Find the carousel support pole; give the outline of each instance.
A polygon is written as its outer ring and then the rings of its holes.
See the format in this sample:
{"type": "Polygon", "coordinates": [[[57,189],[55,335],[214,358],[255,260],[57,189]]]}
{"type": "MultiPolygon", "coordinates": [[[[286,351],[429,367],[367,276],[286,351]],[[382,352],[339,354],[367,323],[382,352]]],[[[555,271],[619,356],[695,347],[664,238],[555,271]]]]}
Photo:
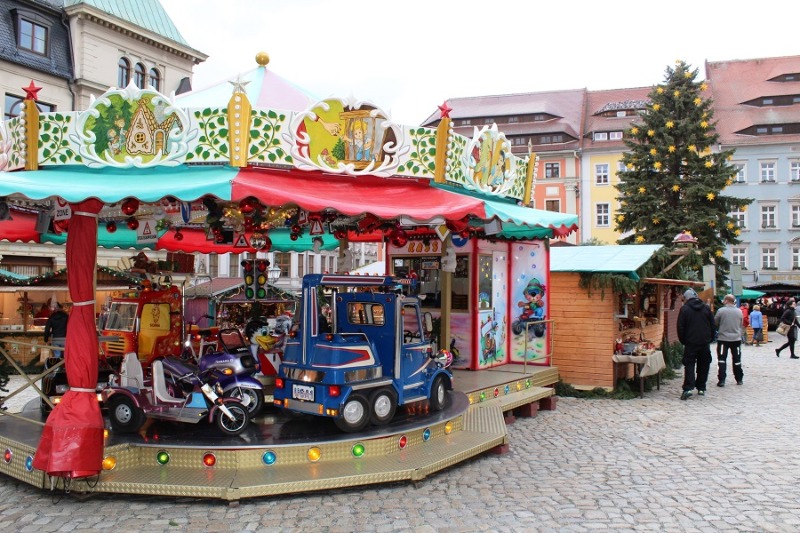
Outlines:
{"type": "MultiPolygon", "coordinates": [[[[451,322],[452,292],[452,273],[441,269],[441,298],[440,307],[441,311],[440,320],[440,348],[449,350],[451,334],[451,322]]],[[[446,256],[447,249],[452,246],[450,233],[444,240],[442,248],[442,265],[446,256]]]]}
{"type": "Polygon", "coordinates": [[[446,168],[448,141],[451,134],[451,120],[448,114],[452,109],[448,107],[446,102],[439,106],[441,116],[441,120],[437,127],[435,145],[436,150],[435,161],[434,179],[435,183],[446,183],[446,168]]]}
{"type": "Polygon", "coordinates": [[[23,102],[23,116],[25,119],[25,170],[38,170],[38,155],[39,125],[40,119],[38,107],[36,103],[37,99],[37,93],[41,88],[35,86],[31,79],[30,86],[22,88],[26,92],[26,96],[23,102]]]}
{"type": "Polygon", "coordinates": [[[528,147],[528,151],[529,155],[526,172],[526,180],[524,194],[522,200],[525,206],[534,207],[533,186],[535,182],[535,177],[538,164],[538,155],[532,151],[532,144],[529,140],[528,147]]]}
{"type": "Polygon", "coordinates": [[[233,86],[233,92],[228,104],[228,114],[227,118],[229,131],[230,161],[230,166],[242,168],[247,167],[249,154],[251,122],[252,124],[251,104],[243,87],[249,82],[242,82],[239,77],[235,82],[231,82],[233,86]]]}

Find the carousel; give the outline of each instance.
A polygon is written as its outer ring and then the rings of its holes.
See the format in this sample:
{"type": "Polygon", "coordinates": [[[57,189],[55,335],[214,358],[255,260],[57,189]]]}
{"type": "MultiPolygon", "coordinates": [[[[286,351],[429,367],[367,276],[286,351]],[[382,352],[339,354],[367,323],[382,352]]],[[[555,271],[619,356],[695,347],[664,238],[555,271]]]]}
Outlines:
{"type": "MultiPolygon", "coordinates": [[[[0,412],[1,473],[43,489],[204,497],[233,501],[251,497],[418,479],[488,451],[502,452],[509,446],[505,423],[555,406],[553,388],[559,373],[550,363],[552,325],[548,315],[549,240],[577,230],[577,216],[532,209],[536,154],[523,159],[512,155],[510,142],[494,127],[476,128],[472,139],[453,132],[446,102],[437,128],[399,125],[377,106],[350,98],[312,99],[269,71],[267,54],[259,53],[258,67],[221,85],[177,97],[131,86],[107,90],[82,112],[39,113],[35,104],[40,87],[31,81],[21,116],[0,122],[0,196],[15,220],[35,221],[34,227],[0,226],[0,240],[64,243],[72,310],[64,357],[70,388],[47,419],[28,406],[20,413],[0,412]],[[238,435],[218,435],[207,425],[146,424],[136,435],[118,435],[109,429],[95,391],[98,362],[95,274],[97,246],[209,253],[247,253],[259,258],[271,251],[339,250],[339,270],[350,271],[348,242],[384,241],[390,249],[383,274],[412,279],[435,320],[438,346],[457,350],[455,378],[444,409],[434,413],[423,403],[398,412],[392,424],[355,434],[343,434],[331,426],[286,417],[267,408],[238,435]]],[[[0,337],[0,355],[16,366],[0,337]]],[[[31,376],[27,385],[36,388],[39,376],[31,376]]]]}

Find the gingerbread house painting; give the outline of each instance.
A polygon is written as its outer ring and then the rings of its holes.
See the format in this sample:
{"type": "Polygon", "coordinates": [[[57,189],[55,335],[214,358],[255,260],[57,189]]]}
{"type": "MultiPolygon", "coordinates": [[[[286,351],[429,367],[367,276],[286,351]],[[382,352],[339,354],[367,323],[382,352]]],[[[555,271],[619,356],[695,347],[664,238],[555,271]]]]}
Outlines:
{"type": "Polygon", "coordinates": [[[130,127],[126,141],[126,149],[130,155],[143,154],[154,155],[160,152],[164,154],[168,153],[167,139],[170,131],[174,126],[180,130],[184,129],[180,120],[174,113],[159,123],[155,114],[148,105],[149,101],[145,99],[140,99],[132,118],[130,127]]]}

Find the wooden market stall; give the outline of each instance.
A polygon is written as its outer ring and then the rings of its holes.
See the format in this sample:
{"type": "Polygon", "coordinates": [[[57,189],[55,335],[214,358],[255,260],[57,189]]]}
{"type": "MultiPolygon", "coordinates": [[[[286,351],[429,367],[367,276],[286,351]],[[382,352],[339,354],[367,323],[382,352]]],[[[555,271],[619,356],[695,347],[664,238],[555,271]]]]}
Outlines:
{"type": "Polygon", "coordinates": [[[693,282],[656,278],[640,279],[636,272],[660,249],[661,245],[625,245],[621,246],[593,246],[555,247],[551,248],[550,299],[550,315],[557,325],[554,335],[553,364],[558,367],[561,381],[579,388],[613,388],[619,378],[656,374],[663,368],[663,357],[659,349],[667,328],[668,318],[678,313],[680,290],[689,286],[702,286],[702,282],[693,282]],[[637,289],[630,293],[618,293],[614,289],[586,286],[591,277],[605,274],[623,274],[636,282],[637,289]]]}

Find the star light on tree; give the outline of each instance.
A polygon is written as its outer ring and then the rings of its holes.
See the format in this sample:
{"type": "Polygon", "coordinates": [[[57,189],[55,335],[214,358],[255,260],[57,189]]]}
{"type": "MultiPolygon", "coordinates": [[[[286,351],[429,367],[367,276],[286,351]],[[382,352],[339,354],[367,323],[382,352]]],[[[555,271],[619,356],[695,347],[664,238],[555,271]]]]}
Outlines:
{"type": "Polygon", "coordinates": [[[664,81],[649,93],[651,113],[641,114],[626,132],[624,140],[626,148],[616,188],[619,205],[614,218],[616,231],[625,236],[617,240],[621,245],[643,242],[671,247],[674,235],[686,230],[697,239],[697,254],[691,254],[669,273],[677,276],[689,270],[699,273],[703,264],[715,263],[720,289],[724,286],[730,264],[726,256],[716,254],[730,245],[739,243],[739,230],[731,213],[751,203],[751,199],[733,198],[722,193],[736,172],[729,162],[734,151],[720,149],[714,124],[712,102],[701,97],[706,85],[695,82],[698,71],[681,61],[666,69],[664,81]]]}

